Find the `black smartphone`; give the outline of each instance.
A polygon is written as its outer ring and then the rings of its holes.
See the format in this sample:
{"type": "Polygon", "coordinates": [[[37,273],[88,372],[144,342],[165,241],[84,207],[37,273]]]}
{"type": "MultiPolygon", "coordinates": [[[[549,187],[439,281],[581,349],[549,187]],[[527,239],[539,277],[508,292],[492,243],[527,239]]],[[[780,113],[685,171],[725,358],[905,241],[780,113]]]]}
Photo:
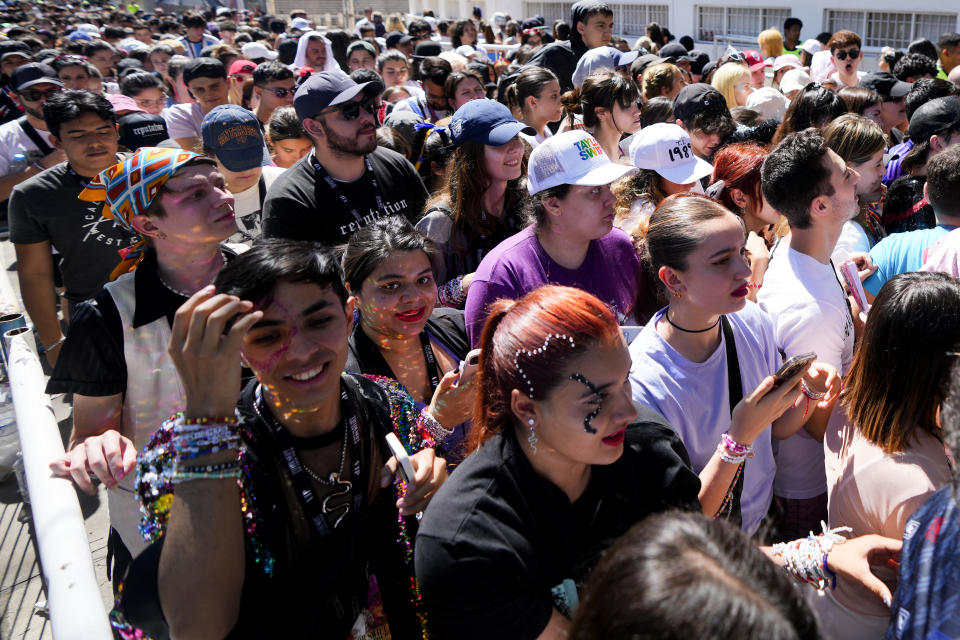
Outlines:
{"type": "Polygon", "coordinates": [[[813,351],[805,354],[794,356],[786,360],[780,368],[774,373],[775,380],[773,389],[776,389],[782,384],[810,366],[810,364],[816,360],[817,356],[813,351]]]}

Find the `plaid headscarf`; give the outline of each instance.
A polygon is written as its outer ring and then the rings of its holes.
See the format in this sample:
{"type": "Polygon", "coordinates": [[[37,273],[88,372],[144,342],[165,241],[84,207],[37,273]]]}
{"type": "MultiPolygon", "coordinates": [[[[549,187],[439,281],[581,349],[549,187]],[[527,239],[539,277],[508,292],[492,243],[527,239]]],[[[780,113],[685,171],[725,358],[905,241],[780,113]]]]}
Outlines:
{"type": "MultiPolygon", "coordinates": [[[[144,214],[151,205],[167,180],[186,163],[201,156],[196,153],[179,149],[152,147],[142,147],[123,161],[108,168],[96,176],[77,197],[82,200],[92,202],[106,202],[102,212],[103,217],[114,221],[128,231],[134,231],[131,222],[134,216],[144,214]]],[[[129,247],[119,251],[122,261],[111,274],[111,280],[134,269],[144,256],[145,242],[141,240],[129,247]]]]}

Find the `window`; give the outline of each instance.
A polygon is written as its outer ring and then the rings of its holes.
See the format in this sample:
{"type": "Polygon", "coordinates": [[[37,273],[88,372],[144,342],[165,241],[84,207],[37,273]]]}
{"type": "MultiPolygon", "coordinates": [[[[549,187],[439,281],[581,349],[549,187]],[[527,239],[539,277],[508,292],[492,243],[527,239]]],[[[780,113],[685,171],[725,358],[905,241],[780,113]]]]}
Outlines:
{"type": "Polygon", "coordinates": [[[772,27],[782,31],[783,22],[791,15],[791,9],[784,7],[731,7],[709,6],[699,5],[697,9],[697,39],[703,41],[710,41],[716,36],[742,36],[754,39],[761,31],[772,27]]]}
{"type": "Polygon", "coordinates": [[[524,2],[525,15],[530,16],[538,15],[543,16],[546,27],[552,28],[553,23],[557,20],[564,20],[569,22],[570,18],[572,2],[524,2]]]}
{"type": "Polygon", "coordinates": [[[852,30],[860,35],[864,46],[869,47],[889,46],[902,49],[906,48],[912,40],[919,38],[928,38],[935,43],[942,33],[955,31],[957,27],[957,13],[910,13],[904,12],[832,10],[827,9],[825,17],[825,23],[828,31],[834,32],[843,29],[852,30]]]}
{"type": "Polygon", "coordinates": [[[611,8],[614,12],[614,31],[623,34],[640,36],[645,34],[647,23],[656,22],[662,27],[667,27],[669,10],[668,5],[621,4],[610,4],[611,8]]]}

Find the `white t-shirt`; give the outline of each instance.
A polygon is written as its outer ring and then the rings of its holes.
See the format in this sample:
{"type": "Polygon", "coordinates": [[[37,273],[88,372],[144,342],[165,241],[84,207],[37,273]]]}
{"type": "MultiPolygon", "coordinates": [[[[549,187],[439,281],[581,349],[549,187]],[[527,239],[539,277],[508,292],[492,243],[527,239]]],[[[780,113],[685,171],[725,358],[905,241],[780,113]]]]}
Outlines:
{"type": "MultiPolygon", "coordinates": [[[[22,129],[17,120],[13,120],[0,126],[0,176],[6,177],[10,172],[10,166],[13,162],[13,156],[19,153],[25,154],[29,163],[35,162],[45,156],[22,129]]],[[[37,133],[53,148],[52,136],[49,132],[37,129],[37,133]]]]}
{"type": "Polygon", "coordinates": [[[532,136],[521,132],[519,135],[521,139],[525,141],[533,148],[535,148],[553,135],[548,127],[545,127],[545,133],[542,135],[538,133],[532,136]]]}
{"type": "MultiPolygon", "coordinates": [[[[239,230],[226,241],[230,243],[249,244],[261,237],[261,227],[262,223],[261,210],[262,203],[260,197],[260,180],[252,186],[241,192],[233,194],[236,223],[239,230]]],[[[263,166],[261,175],[264,185],[264,195],[276,178],[286,170],[275,166],[263,166]]]]}
{"type": "MultiPolygon", "coordinates": [[[[653,408],[666,418],[681,438],[689,454],[694,471],[700,473],[714,454],[724,432],[730,425],[730,405],[725,342],[721,334],[721,343],[705,362],[697,363],[686,359],[670,346],[657,332],[656,325],[663,313],[662,309],[648,323],[630,346],[632,365],[630,377],[634,401],[653,408]]],[[[773,321],[754,304],[748,302],[743,310],[727,316],[734,334],[744,396],[748,394],[767,376],[775,372],[780,361],[774,337],[773,321]]],[[[766,514],[771,503],[773,480],[776,472],[769,425],[753,442],[755,457],[747,461],[744,471],[744,484],[741,502],[743,530],[753,534],[766,514]]]]}
{"type": "MultiPolygon", "coordinates": [[[[809,352],[816,352],[818,361],[832,365],[844,376],[849,370],[853,355],[854,339],[853,325],[845,294],[832,267],[790,248],[786,238],[775,247],[758,296],[758,303],[774,321],[776,342],[787,358],[809,352]]],[[[795,435],[775,443],[777,473],[773,492],[778,496],[790,499],[804,499],[818,496],[826,492],[823,445],[801,428],[795,435]]]]}
{"type": "MultiPolygon", "coordinates": [[[[848,86],[840,79],[839,72],[835,72],[830,74],[829,78],[837,83],[838,87],[838,90],[844,88],[848,86]]],[[[858,85],[854,86],[859,86],[859,81],[865,78],[866,72],[857,70],[856,74],[857,74],[858,85]]]]}
{"type": "Polygon", "coordinates": [[[869,252],[870,248],[870,241],[861,225],[851,220],[844,223],[841,233],[831,257],[834,267],[838,270],[843,263],[848,260],[851,254],[857,252],[869,252]]]}
{"type": "Polygon", "coordinates": [[[169,137],[174,140],[188,137],[201,138],[201,125],[205,114],[203,112],[198,102],[177,104],[163,110],[161,114],[166,122],[169,137]]]}

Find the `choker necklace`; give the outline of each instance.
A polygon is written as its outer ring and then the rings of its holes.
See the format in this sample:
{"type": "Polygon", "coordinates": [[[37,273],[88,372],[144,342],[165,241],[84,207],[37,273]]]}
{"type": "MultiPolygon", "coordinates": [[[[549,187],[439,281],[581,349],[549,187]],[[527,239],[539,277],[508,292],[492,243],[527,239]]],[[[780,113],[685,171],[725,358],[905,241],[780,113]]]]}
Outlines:
{"type": "Polygon", "coordinates": [[[181,296],[185,298],[190,298],[193,294],[181,291],[171,286],[163,280],[163,278],[159,276],[158,272],[158,278],[163,287],[169,291],[177,295],[181,296]]]}
{"type": "Polygon", "coordinates": [[[682,331],[682,332],[695,334],[698,333],[703,333],[715,328],[720,322],[720,317],[711,325],[704,329],[697,330],[693,330],[687,329],[678,325],[672,321],[669,315],[669,309],[664,312],[664,316],[669,324],[678,330],[682,331]]]}

